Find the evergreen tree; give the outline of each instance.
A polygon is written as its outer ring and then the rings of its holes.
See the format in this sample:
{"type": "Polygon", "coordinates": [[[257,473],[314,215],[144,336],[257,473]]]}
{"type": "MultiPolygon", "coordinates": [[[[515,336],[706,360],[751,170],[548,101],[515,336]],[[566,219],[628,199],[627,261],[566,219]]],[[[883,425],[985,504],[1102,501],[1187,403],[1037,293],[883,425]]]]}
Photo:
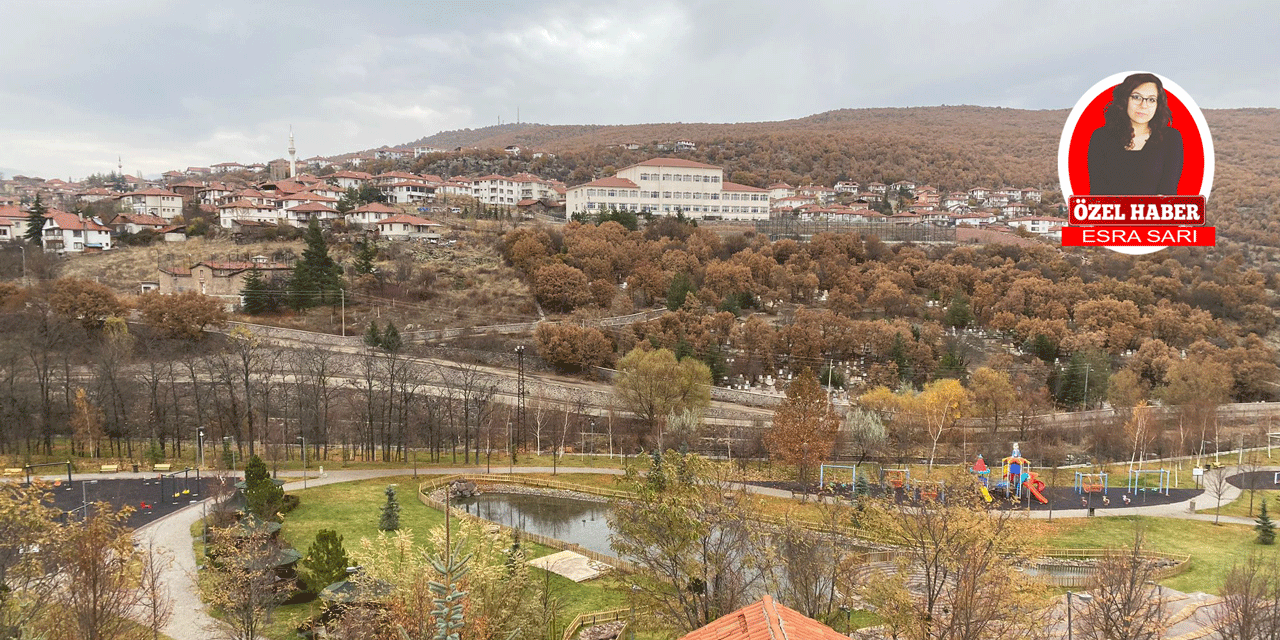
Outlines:
{"type": "Polygon", "coordinates": [[[375,270],[374,261],[378,255],[376,244],[366,239],[360,242],[357,248],[354,265],[355,272],[360,275],[372,274],[375,270]]]}
{"type": "Polygon", "coordinates": [[[328,585],[344,580],[347,576],[346,568],[352,564],[344,549],[342,536],[329,529],[321,529],[317,534],[305,557],[299,563],[299,577],[306,586],[307,590],[317,594],[328,585]]]}
{"type": "Polygon", "coordinates": [[[970,306],[969,299],[962,294],[957,294],[951,302],[944,316],[944,324],[954,327],[961,328],[968,326],[975,320],[970,306]]]}
{"type": "Polygon", "coordinates": [[[29,212],[27,220],[27,227],[24,238],[32,244],[40,245],[45,221],[45,216],[48,210],[42,201],[41,196],[37,194],[29,212]]]}
{"type": "Polygon", "coordinates": [[[683,306],[688,295],[695,290],[687,274],[681,272],[674,275],[668,288],[667,303],[667,308],[671,311],[677,311],[683,306]]]}
{"type": "Polygon", "coordinates": [[[399,527],[400,507],[396,493],[395,487],[389,485],[386,489],[385,493],[387,498],[386,502],[381,509],[381,515],[379,525],[379,529],[383,531],[396,531],[399,527]]]}
{"type": "Polygon", "coordinates": [[[376,321],[370,323],[364,337],[364,343],[368,346],[374,348],[380,347],[382,344],[382,338],[376,322],[376,321]]]}
{"type": "Polygon", "coordinates": [[[291,305],[296,309],[303,309],[322,304],[332,299],[338,290],[342,287],[340,267],[329,254],[327,245],[317,219],[312,218],[304,238],[307,245],[303,252],[302,257],[295,267],[290,286],[291,305]]]}
{"type": "Polygon", "coordinates": [[[250,315],[261,315],[272,310],[273,300],[267,284],[263,279],[261,271],[255,267],[245,276],[241,293],[243,308],[244,312],[250,315]]]}
{"type": "Polygon", "coordinates": [[[386,327],[382,334],[380,346],[388,352],[397,353],[403,346],[403,342],[398,331],[389,320],[386,327]]]}
{"type": "Polygon", "coordinates": [[[1257,532],[1257,543],[1265,545],[1270,545],[1274,544],[1276,535],[1276,530],[1274,522],[1270,519],[1267,509],[1267,501],[1265,497],[1261,502],[1259,515],[1256,519],[1257,523],[1254,528],[1257,532]]]}
{"type": "Polygon", "coordinates": [[[855,481],[854,490],[855,495],[860,496],[865,496],[870,494],[869,483],[865,474],[859,473],[855,481]]]}
{"type": "Polygon", "coordinates": [[[248,508],[251,513],[264,520],[275,519],[283,504],[284,493],[282,488],[272,480],[265,464],[260,457],[255,454],[248,462],[245,469],[245,487],[244,494],[248,508]]]}

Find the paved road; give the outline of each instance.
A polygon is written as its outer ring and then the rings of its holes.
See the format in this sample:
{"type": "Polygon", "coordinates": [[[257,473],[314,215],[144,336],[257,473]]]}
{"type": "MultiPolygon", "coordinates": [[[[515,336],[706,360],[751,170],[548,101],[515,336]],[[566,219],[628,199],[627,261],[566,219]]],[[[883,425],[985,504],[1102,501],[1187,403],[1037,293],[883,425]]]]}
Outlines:
{"type": "MultiPolygon", "coordinates": [[[[190,531],[191,526],[201,518],[206,503],[199,503],[183,509],[142,527],[135,532],[135,539],[144,544],[151,540],[171,555],[173,561],[166,575],[167,586],[174,603],[174,616],[163,632],[177,640],[205,640],[212,635],[209,630],[218,626],[219,622],[207,614],[196,583],[196,563],[190,531]]],[[[1099,513],[1099,517],[1111,517],[1141,515],[1213,521],[1213,514],[1190,514],[1187,501],[1165,505],[1107,510],[1099,513]]],[[[330,484],[414,473],[411,468],[346,470],[329,471],[322,477],[309,477],[306,482],[307,488],[330,484]]],[[[486,473],[483,466],[419,469],[418,475],[445,475],[457,473],[486,473]]],[[[608,468],[575,468],[560,468],[563,473],[587,473],[621,475],[623,470],[608,468]]],[[[747,490],[762,495],[791,498],[793,493],[788,491],[747,485],[747,490]]],[[[1084,517],[1088,514],[1083,508],[1053,511],[1053,516],[1060,518],[1084,517]]],[[[516,467],[514,474],[552,473],[552,467],[516,467]]],[[[106,478],[141,477],[147,474],[81,474],[85,478],[102,477],[106,478]]],[[[1228,503],[1240,495],[1240,489],[1232,487],[1223,496],[1223,504],[1228,503]]],[[[1223,516],[1222,522],[1252,525],[1251,519],[1223,516]]],[[[304,482],[295,480],[283,486],[286,491],[302,491],[304,482]]],[[[1048,518],[1049,512],[1033,511],[1028,516],[1034,518],[1048,518]]],[[[285,478],[296,478],[302,475],[301,471],[281,472],[285,478]]],[[[504,469],[493,469],[496,474],[505,473],[504,469]]],[[[1197,503],[1202,509],[1205,505],[1202,501],[1197,503]]]]}

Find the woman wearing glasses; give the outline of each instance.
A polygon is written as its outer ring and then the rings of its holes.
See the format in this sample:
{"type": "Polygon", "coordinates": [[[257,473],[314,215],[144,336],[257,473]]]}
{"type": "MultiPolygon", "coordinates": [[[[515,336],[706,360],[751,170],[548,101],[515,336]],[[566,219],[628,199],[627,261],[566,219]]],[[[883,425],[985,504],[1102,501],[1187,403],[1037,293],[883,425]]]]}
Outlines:
{"type": "Polygon", "coordinates": [[[1171,112],[1161,80],[1153,74],[1142,73],[1129,76],[1113,90],[1113,97],[1104,114],[1105,124],[1091,135],[1088,153],[1088,167],[1091,195],[1175,195],[1183,166],[1183,140],[1178,130],[1170,126],[1171,112]]]}

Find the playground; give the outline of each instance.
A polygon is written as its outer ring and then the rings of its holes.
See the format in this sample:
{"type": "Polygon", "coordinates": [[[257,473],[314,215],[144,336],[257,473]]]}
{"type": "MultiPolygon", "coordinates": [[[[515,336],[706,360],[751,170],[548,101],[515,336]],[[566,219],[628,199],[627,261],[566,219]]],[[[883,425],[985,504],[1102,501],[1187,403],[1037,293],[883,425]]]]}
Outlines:
{"type": "Polygon", "coordinates": [[[196,474],[178,472],[174,474],[155,474],[141,478],[86,479],[76,478],[69,482],[64,478],[44,480],[53,499],[52,505],[72,518],[80,518],[87,503],[106,502],[115,510],[129,505],[134,511],[125,522],[129,527],[137,528],[201,500],[215,490],[221,479],[214,477],[204,477],[197,480],[196,474]]]}

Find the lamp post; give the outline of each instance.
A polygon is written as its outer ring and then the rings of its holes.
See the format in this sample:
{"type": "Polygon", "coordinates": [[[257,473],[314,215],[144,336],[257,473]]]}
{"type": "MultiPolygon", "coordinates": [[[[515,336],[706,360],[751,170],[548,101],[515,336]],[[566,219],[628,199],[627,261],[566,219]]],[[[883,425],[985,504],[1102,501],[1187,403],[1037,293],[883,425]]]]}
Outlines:
{"type": "Polygon", "coordinates": [[[197,453],[197,467],[202,468],[204,464],[203,445],[204,432],[203,428],[198,428],[197,431],[198,446],[197,453]]]}
{"type": "Polygon", "coordinates": [[[524,345],[517,345],[514,350],[517,355],[518,367],[517,412],[516,428],[514,434],[509,432],[508,437],[511,448],[511,468],[517,461],[518,439],[522,438],[524,433],[525,405],[525,394],[524,355],[525,349],[524,345]]]}
{"type": "MultiPolygon", "coordinates": [[[[233,463],[232,467],[233,475],[235,474],[237,468],[236,455],[236,448],[229,448],[232,455],[233,463]]],[[[230,436],[224,436],[222,439],[224,443],[224,446],[227,446],[229,442],[234,442],[234,438],[230,436]]]]}
{"type": "Polygon", "coordinates": [[[301,441],[302,449],[301,447],[304,476],[303,474],[304,488],[305,490],[307,487],[307,473],[306,442],[305,436],[299,435],[296,440],[301,441]]]}
{"type": "Polygon", "coordinates": [[[1093,596],[1087,593],[1074,593],[1071,591],[1067,591],[1067,636],[1068,640],[1073,640],[1072,611],[1072,597],[1074,596],[1083,602],[1087,603],[1093,600],[1093,596]]]}

